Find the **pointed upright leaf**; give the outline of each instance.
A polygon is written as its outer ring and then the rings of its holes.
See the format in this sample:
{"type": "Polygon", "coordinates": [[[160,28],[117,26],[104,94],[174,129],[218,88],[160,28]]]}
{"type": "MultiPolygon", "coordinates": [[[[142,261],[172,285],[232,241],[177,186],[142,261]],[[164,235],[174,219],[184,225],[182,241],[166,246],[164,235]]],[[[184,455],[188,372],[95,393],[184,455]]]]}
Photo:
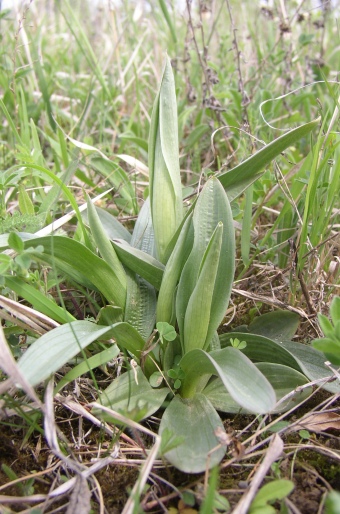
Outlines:
{"type": "Polygon", "coordinates": [[[170,61],[167,57],[159,91],[155,101],[151,121],[149,144],[149,163],[151,208],[157,253],[159,260],[163,262],[165,251],[183,217],[182,192],[179,165],[178,134],[177,109],[174,79],[170,61]]]}
{"type": "Polygon", "coordinates": [[[94,206],[89,197],[87,197],[87,204],[88,218],[92,235],[100,253],[105,262],[111,267],[120,284],[120,287],[123,293],[126,294],[126,277],[124,269],[104,229],[98,214],[94,206]]]}
{"type": "MultiPolygon", "coordinates": [[[[223,226],[223,235],[217,272],[215,282],[208,287],[214,288],[211,301],[209,325],[206,335],[204,347],[208,346],[224,316],[228,306],[234,276],[235,254],[235,240],[231,209],[225,192],[216,178],[212,178],[205,185],[196,203],[193,216],[194,234],[194,242],[192,250],[183,269],[179,283],[176,300],[176,314],[180,333],[182,338],[184,333],[184,322],[187,308],[192,294],[196,286],[203,259],[209,242],[217,226],[221,222],[223,226]]],[[[201,308],[204,309],[204,303],[201,308]]]]}

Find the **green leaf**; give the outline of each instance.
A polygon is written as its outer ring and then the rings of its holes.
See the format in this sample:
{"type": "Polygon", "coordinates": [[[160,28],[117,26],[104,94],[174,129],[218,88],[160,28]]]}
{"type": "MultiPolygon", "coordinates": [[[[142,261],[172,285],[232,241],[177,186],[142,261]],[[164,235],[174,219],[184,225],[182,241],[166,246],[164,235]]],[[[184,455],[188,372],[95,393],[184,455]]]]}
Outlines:
{"type": "Polygon", "coordinates": [[[252,514],[254,508],[258,508],[265,505],[269,502],[274,502],[285,498],[292,492],[294,488],[294,484],[292,481],[284,479],[279,479],[268,483],[261,487],[251,505],[249,513],[252,514]]]}
{"type": "Polygon", "coordinates": [[[163,263],[165,251],[183,217],[182,192],[179,164],[177,107],[176,100],[174,79],[169,58],[167,56],[158,94],[155,101],[152,114],[149,139],[149,166],[151,211],[158,259],[163,263]]]}
{"type": "Polygon", "coordinates": [[[16,293],[19,296],[23,298],[31,304],[33,308],[51,318],[59,323],[66,323],[71,321],[75,321],[75,318],[63,308],[59,306],[51,299],[32,286],[24,282],[23,279],[13,276],[9,277],[6,277],[6,286],[16,293]]]}
{"type": "Polygon", "coordinates": [[[232,169],[218,175],[217,176],[227,193],[230,202],[240,195],[245,189],[260,177],[264,168],[282,152],[290,146],[295,145],[298,140],[307,135],[319,124],[321,118],[319,118],[294,129],[274,140],[259,151],[232,169]]]}
{"type": "Polygon", "coordinates": [[[299,435],[302,439],[309,440],[311,436],[310,432],[307,430],[300,430],[299,433],[299,435]]]}
{"type": "MultiPolygon", "coordinates": [[[[161,443],[160,454],[163,455],[169,451],[175,448],[182,443],[184,438],[183,437],[179,437],[174,434],[170,431],[171,430],[166,428],[162,431],[161,438],[161,443]]],[[[193,503],[194,505],[195,503],[195,498],[193,503]]],[[[187,500],[185,503],[188,504],[187,500]]],[[[184,494],[183,492],[183,498],[184,496],[185,492],[184,494]]]]}
{"type": "Polygon", "coordinates": [[[200,514],[210,514],[214,512],[215,494],[218,488],[219,471],[217,466],[211,470],[207,491],[200,508],[200,514]]]}
{"type": "Polygon", "coordinates": [[[232,347],[221,350],[217,350],[207,353],[198,349],[188,352],[181,360],[179,364],[185,375],[182,387],[181,392],[184,397],[188,397],[193,396],[196,387],[201,377],[208,374],[218,376],[233,399],[242,407],[257,414],[262,413],[269,412],[274,408],[276,401],[274,390],[268,381],[264,376],[249,359],[238,350],[232,347]]]}
{"type": "Polygon", "coordinates": [[[327,496],[325,504],[325,514],[340,514],[340,492],[333,490],[327,496]]]}
{"type": "Polygon", "coordinates": [[[303,374],[296,370],[281,364],[263,362],[256,364],[256,366],[271,384],[275,392],[277,401],[293,391],[297,388],[297,392],[287,400],[278,404],[271,413],[279,413],[287,411],[310,396],[313,391],[313,387],[308,387],[299,392],[299,387],[306,384],[309,380],[303,374]]]}
{"type": "Polygon", "coordinates": [[[160,288],[164,271],[164,265],[159,261],[147,253],[131,246],[127,242],[115,240],[113,243],[115,249],[120,259],[124,265],[141,276],[157,289],[160,288]]]}
{"type": "Polygon", "coordinates": [[[165,0],[159,0],[159,3],[165,19],[170,31],[174,43],[178,43],[177,42],[176,32],[169,13],[167,7],[165,0]]]}
{"type": "MultiPolygon", "coordinates": [[[[112,185],[119,193],[119,194],[125,201],[126,207],[128,211],[132,210],[133,213],[138,213],[138,208],[134,186],[128,175],[120,165],[107,158],[102,154],[102,156],[95,155],[91,156],[91,165],[101,174],[107,179],[108,183],[112,185]]],[[[91,147],[87,148],[97,151],[97,148],[91,147]]],[[[77,141],[71,140],[75,145],[77,141]]]]}
{"type": "Polygon", "coordinates": [[[8,237],[8,243],[9,247],[15,251],[15,252],[20,253],[24,250],[24,243],[20,236],[15,232],[11,232],[8,237]]]}
{"type": "Polygon", "coordinates": [[[190,297],[185,314],[183,335],[184,351],[186,353],[196,348],[204,348],[207,340],[212,314],[212,305],[213,297],[219,264],[222,244],[223,232],[223,224],[219,223],[209,242],[205,253],[203,256],[196,285],[190,297]]]}
{"type": "Polygon", "coordinates": [[[93,369],[104,365],[108,362],[113,359],[118,355],[120,351],[117,345],[113,344],[112,346],[88,358],[76,366],[63,377],[58,383],[53,393],[56,394],[67,384],[93,369]]]}
{"type": "Polygon", "coordinates": [[[0,275],[2,275],[6,273],[11,266],[12,260],[10,256],[5,254],[0,254],[0,275]]]}
{"type": "Polygon", "coordinates": [[[231,345],[230,338],[237,338],[247,343],[247,346],[242,351],[252,362],[269,362],[282,364],[300,371],[299,364],[289,351],[282,347],[282,344],[276,342],[263,336],[241,332],[222,333],[219,337],[222,349],[231,345]]]}
{"type": "MultiPolygon", "coordinates": [[[[196,203],[193,216],[194,234],[194,245],[183,269],[179,283],[176,299],[176,314],[180,333],[183,338],[186,313],[190,299],[198,282],[200,273],[203,269],[204,261],[208,254],[207,247],[219,223],[223,223],[223,234],[219,259],[215,280],[209,286],[204,296],[207,296],[207,306],[209,313],[208,327],[204,328],[205,334],[204,349],[209,345],[226,312],[229,301],[234,276],[235,256],[235,241],[232,215],[227,196],[216,178],[212,178],[205,185],[196,203]]],[[[202,316],[206,316],[204,298],[202,298],[201,310],[202,316]]]]}
{"type": "Polygon", "coordinates": [[[46,379],[79,353],[91,343],[107,334],[114,327],[100,327],[88,321],[75,321],[56,328],[45,334],[36,340],[27,350],[19,360],[18,363],[20,370],[31,385],[35,386],[46,379]]]}
{"type": "Polygon", "coordinates": [[[96,321],[98,325],[108,326],[123,321],[122,313],[122,309],[118,307],[110,305],[106,305],[106,306],[101,308],[98,313],[97,316],[96,321]]]}
{"type": "Polygon", "coordinates": [[[120,289],[122,290],[122,294],[126,295],[126,275],[123,267],[117,256],[107,235],[101,223],[100,219],[94,206],[89,197],[87,195],[87,207],[89,223],[92,235],[100,253],[105,262],[111,267],[114,274],[120,284],[120,289]]]}
{"type": "Polygon", "coordinates": [[[158,388],[162,383],[164,379],[164,377],[162,373],[158,371],[156,371],[150,376],[149,381],[150,385],[154,388],[158,388]]]}
{"type": "Polygon", "coordinates": [[[177,338],[177,334],[173,326],[166,322],[158,322],[156,326],[157,329],[161,338],[163,338],[167,341],[173,341],[177,338]]]}
{"type": "Polygon", "coordinates": [[[152,223],[150,201],[149,196],[144,203],[139,213],[133,232],[130,243],[132,247],[136,248],[154,257],[156,253],[155,248],[154,233],[152,223]]]}
{"type": "Polygon", "coordinates": [[[333,364],[340,365],[340,341],[334,341],[333,339],[325,338],[320,339],[312,340],[312,346],[317,350],[325,354],[324,361],[327,360],[331,361],[333,364]]]}
{"type": "MultiPolygon", "coordinates": [[[[105,210],[98,207],[94,206],[103,228],[106,234],[110,240],[117,239],[122,239],[130,243],[131,239],[131,234],[125,228],[117,219],[117,218],[105,210]]],[[[82,217],[88,222],[88,213],[86,209],[82,214],[82,217]]]]}
{"type": "Polygon", "coordinates": [[[255,318],[253,322],[248,327],[249,332],[261,335],[278,342],[286,340],[291,340],[295,334],[299,324],[299,316],[295,313],[289,311],[277,310],[265,314],[255,318]]]}
{"type": "Polygon", "coordinates": [[[157,320],[171,323],[175,321],[175,296],[176,290],[181,273],[192,248],[193,240],[193,234],[192,217],[191,215],[186,219],[178,238],[175,247],[168,260],[165,268],[161,285],[159,292],[157,306],[157,320]]]}
{"type": "Polygon", "coordinates": [[[173,379],[177,379],[177,375],[178,375],[177,371],[173,369],[169,369],[167,373],[170,378],[173,379]]]}
{"type": "Polygon", "coordinates": [[[334,335],[334,329],[331,323],[327,317],[321,314],[318,314],[318,318],[323,334],[328,338],[333,339],[334,335]]]}
{"type": "Polygon", "coordinates": [[[124,321],[129,323],[140,333],[144,340],[147,340],[150,336],[154,328],[156,313],[156,306],[157,302],[155,289],[145,280],[135,273],[127,269],[127,294],[124,321]]]}
{"type": "Polygon", "coordinates": [[[201,394],[197,394],[189,399],[183,399],[178,396],[174,397],[165,411],[160,424],[159,432],[161,436],[166,430],[178,437],[183,438],[183,443],[165,453],[166,459],[180,470],[186,473],[199,473],[215,466],[221,461],[225,453],[225,448],[219,445],[219,441],[215,434],[217,429],[223,433],[225,432],[222,422],[215,410],[207,399],[201,394]]]}
{"type": "Polygon", "coordinates": [[[35,213],[34,206],[24,186],[23,185],[19,185],[19,193],[18,197],[19,207],[22,214],[27,214],[34,215],[35,213]]]}
{"type": "Polygon", "coordinates": [[[89,286],[91,284],[97,288],[104,296],[108,301],[124,309],[126,294],[122,288],[120,282],[113,272],[110,266],[104,261],[79,242],[63,236],[50,236],[46,237],[31,239],[25,242],[25,247],[36,247],[43,244],[44,251],[40,253],[34,252],[29,252],[39,261],[44,261],[68,275],[73,279],[89,286]]]}
{"type": "Polygon", "coordinates": [[[247,344],[245,341],[240,341],[240,340],[236,338],[234,339],[230,339],[231,345],[231,346],[240,350],[246,348],[247,344]]]}
{"type": "MultiPolygon", "coordinates": [[[[130,370],[116,378],[101,394],[98,401],[102,404],[114,410],[135,421],[139,421],[152,415],[160,408],[169,392],[168,388],[153,389],[144,375],[140,367],[136,367],[134,370],[130,370]]],[[[93,413],[103,419],[111,422],[115,418],[108,413],[96,408],[93,413]]]]}
{"type": "MultiPolygon", "coordinates": [[[[296,360],[299,365],[301,370],[311,381],[321,379],[332,375],[331,371],[324,364],[325,359],[324,354],[310,346],[299,343],[285,341],[281,344],[285,349],[289,351],[296,360]]],[[[340,393],[340,385],[337,380],[334,382],[330,382],[324,385],[323,388],[328,391],[334,393],[340,393]]]]}
{"type": "Polygon", "coordinates": [[[334,297],[331,303],[330,308],[330,314],[334,325],[340,321],[340,297],[338,296],[336,297],[334,297]]]}

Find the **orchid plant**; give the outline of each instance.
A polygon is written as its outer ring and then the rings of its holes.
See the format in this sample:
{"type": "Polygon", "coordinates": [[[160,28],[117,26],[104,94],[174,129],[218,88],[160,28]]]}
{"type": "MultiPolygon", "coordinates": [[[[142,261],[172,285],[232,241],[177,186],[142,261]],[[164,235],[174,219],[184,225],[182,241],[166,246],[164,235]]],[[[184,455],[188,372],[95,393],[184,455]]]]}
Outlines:
{"type": "MultiPolygon", "coordinates": [[[[147,418],[160,409],[164,409],[159,428],[163,440],[162,453],[168,461],[185,472],[198,473],[221,462],[226,448],[219,443],[225,431],[218,411],[262,414],[287,410],[298,397],[304,398],[311,391],[306,388],[285,400],[284,396],[314,377],[328,376],[321,353],[309,347],[305,355],[291,339],[297,327],[296,314],[282,312],[274,313],[253,326],[244,327],[232,334],[218,335],[218,329],[223,321],[229,303],[235,268],[235,233],[230,203],[258,178],[267,164],[300,137],[305,136],[318,124],[316,120],[299,127],[280,137],[230,171],[219,173],[208,179],[193,201],[183,201],[179,162],[177,111],[174,79],[170,62],[167,57],[152,114],[149,143],[149,196],[141,209],[132,234],[106,211],[95,207],[88,197],[84,217],[77,211],[79,223],[78,241],[64,236],[31,237],[23,243],[23,250],[31,259],[49,264],[83,286],[101,292],[105,306],[99,311],[97,321],[77,321],[69,314],[35,293],[32,303],[43,312],[62,324],[38,338],[19,359],[19,368],[31,385],[39,384],[82,351],[84,361],[57,383],[56,392],[73,378],[108,361],[124,350],[126,358],[126,371],[113,379],[108,388],[99,394],[99,403],[111,409],[111,414],[96,407],[93,412],[105,420],[114,421],[114,411],[138,421],[147,418]],[[102,341],[105,348],[88,359],[83,351],[94,341],[102,341]]],[[[7,276],[7,286],[18,291],[19,284],[14,277],[7,276]]],[[[27,289],[18,294],[29,296],[31,292],[27,289]]]]}

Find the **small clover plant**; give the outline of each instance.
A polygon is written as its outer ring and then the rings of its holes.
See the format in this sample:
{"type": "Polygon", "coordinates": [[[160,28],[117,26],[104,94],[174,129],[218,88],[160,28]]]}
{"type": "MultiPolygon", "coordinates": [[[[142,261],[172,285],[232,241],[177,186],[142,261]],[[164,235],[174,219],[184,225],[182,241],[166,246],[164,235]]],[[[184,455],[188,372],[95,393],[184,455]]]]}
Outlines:
{"type": "Polygon", "coordinates": [[[237,338],[232,339],[231,337],[230,342],[232,347],[237,348],[240,350],[245,349],[247,345],[246,341],[241,341],[237,338]]]}

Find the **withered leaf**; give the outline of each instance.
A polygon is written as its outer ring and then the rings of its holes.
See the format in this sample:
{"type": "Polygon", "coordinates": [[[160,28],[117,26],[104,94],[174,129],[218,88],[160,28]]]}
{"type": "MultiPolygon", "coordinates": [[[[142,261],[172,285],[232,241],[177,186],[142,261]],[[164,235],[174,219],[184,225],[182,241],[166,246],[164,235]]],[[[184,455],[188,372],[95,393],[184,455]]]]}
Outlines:
{"type": "Polygon", "coordinates": [[[303,429],[318,433],[331,429],[340,430],[340,415],[333,412],[327,412],[323,413],[312,413],[304,418],[297,424],[292,427],[294,431],[303,429]]]}

